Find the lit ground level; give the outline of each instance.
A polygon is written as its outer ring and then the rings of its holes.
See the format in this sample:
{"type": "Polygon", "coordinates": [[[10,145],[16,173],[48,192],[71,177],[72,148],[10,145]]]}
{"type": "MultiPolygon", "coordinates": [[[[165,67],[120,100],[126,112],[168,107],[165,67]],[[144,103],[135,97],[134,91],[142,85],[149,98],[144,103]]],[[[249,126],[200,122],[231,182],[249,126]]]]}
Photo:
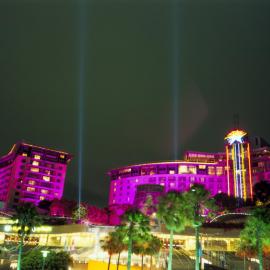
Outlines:
{"type": "MultiPolygon", "coordinates": [[[[44,249],[53,249],[64,250],[70,253],[74,261],[74,264],[71,269],[83,270],[88,269],[94,269],[98,270],[107,269],[108,254],[100,248],[100,241],[115,228],[104,226],[90,226],[73,224],[73,225],[43,226],[35,230],[27,240],[25,244],[25,249],[37,248],[44,249]]],[[[235,255],[239,241],[240,228],[202,228],[200,240],[202,248],[202,269],[224,269],[237,270],[241,269],[254,270],[258,270],[258,264],[256,259],[240,258],[235,255]]],[[[174,238],[174,246],[173,269],[182,270],[194,269],[194,249],[195,245],[194,232],[191,228],[180,234],[176,234],[174,238]]],[[[16,247],[18,240],[16,229],[8,220],[2,220],[0,226],[0,246],[3,250],[0,265],[6,263],[16,260],[16,247]]],[[[169,236],[164,230],[156,230],[152,232],[159,237],[164,243],[162,251],[151,259],[148,255],[144,257],[144,269],[150,269],[152,259],[152,269],[166,269],[166,261],[169,236]]],[[[141,256],[132,255],[132,263],[135,269],[141,269],[141,256]]],[[[127,269],[125,267],[127,256],[126,252],[122,252],[120,259],[120,264],[124,266],[118,270],[127,269]]],[[[265,259],[265,269],[269,269],[270,265],[270,260],[265,259]]],[[[112,265],[116,265],[117,259],[117,255],[112,257],[112,265]]],[[[111,270],[116,269],[112,266],[111,270]]]]}

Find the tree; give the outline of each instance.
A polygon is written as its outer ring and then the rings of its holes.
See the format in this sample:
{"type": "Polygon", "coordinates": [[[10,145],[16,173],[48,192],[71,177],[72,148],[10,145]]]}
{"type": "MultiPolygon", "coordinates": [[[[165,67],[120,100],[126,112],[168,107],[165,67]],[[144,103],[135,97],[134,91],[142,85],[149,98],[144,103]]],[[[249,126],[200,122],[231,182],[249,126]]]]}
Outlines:
{"type": "Polygon", "coordinates": [[[195,252],[196,258],[195,265],[195,269],[198,270],[200,269],[200,253],[199,232],[200,228],[205,220],[209,217],[213,215],[213,211],[216,210],[216,206],[215,201],[211,196],[210,192],[203,187],[205,186],[198,184],[194,184],[187,193],[184,194],[187,203],[188,211],[184,212],[187,214],[187,218],[190,224],[194,227],[195,231],[195,237],[196,243],[195,252]]]}
{"type": "Polygon", "coordinates": [[[150,261],[150,270],[152,269],[152,259],[153,255],[158,254],[156,253],[160,253],[159,252],[162,247],[162,241],[157,237],[153,235],[152,235],[149,241],[148,240],[148,244],[146,250],[146,254],[151,256],[150,261]]]}
{"type": "Polygon", "coordinates": [[[260,181],[254,185],[254,190],[253,188],[254,194],[254,199],[257,204],[266,205],[270,204],[270,183],[269,183],[265,181],[260,181]]]}
{"type": "Polygon", "coordinates": [[[23,245],[25,237],[26,236],[32,233],[32,229],[37,226],[41,225],[41,218],[37,212],[35,206],[30,203],[24,203],[17,206],[16,211],[13,217],[12,218],[15,222],[15,224],[18,228],[19,244],[18,257],[17,270],[21,270],[21,260],[23,245]]]}
{"type": "Polygon", "coordinates": [[[157,212],[157,216],[161,222],[165,224],[166,228],[170,231],[169,257],[168,264],[168,270],[172,269],[173,242],[174,232],[178,232],[183,231],[187,223],[185,211],[186,203],[185,203],[183,195],[177,192],[172,191],[159,198],[159,202],[157,212]]]}
{"type": "Polygon", "coordinates": [[[81,222],[82,220],[86,219],[87,215],[87,209],[83,204],[79,204],[73,211],[72,216],[73,220],[77,223],[77,222],[81,222]]]}
{"type": "Polygon", "coordinates": [[[214,196],[215,202],[220,211],[225,212],[230,212],[234,210],[238,207],[238,203],[236,198],[232,196],[229,196],[225,193],[219,193],[214,196]]]}
{"type": "Polygon", "coordinates": [[[126,245],[123,242],[123,237],[121,232],[116,230],[117,231],[111,232],[110,232],[108,236],[103,240],[101,240],[101,247],[103,250],[108,252],[109,257],[108,266],[108,270],[110,269],[111,258],[113,254],[118,254],[117,266],[117,270],[118,269],[120,257],[121,252],[125,249],[126,245]]]}
{"type": "MultiPolygon", "coordinates": [[[[67,253],[62,251],[60,252],[56,252],[52,250],[48,253],[47,259],[46,257],[44,268],[47,270],[67,270],[72,261],[70,255],[67,253]]],[[[41,270],[42,268],[43,262],[43,258],[41,250],[37,250],[35,249],[26,253],[26,254],[22,260],[22,270],[41,270]]]]}
{"type": "Polygon", "coordinates": [[[128,246],[128,251],[127,270],[131,270],[131,258],[133,242],[143,242],[149,234],[150,231],[149,218],[136,209],[131,209],[127,211],[126,212],[122,218],[122,226],[120,226],[118,230],[120,231],[123,236],[124,234],[123,242],[127,244],[128,246]]]}
{"type": "Polygon", "coordinates": [[[240,250],[246,254],[251,256],[257,254],[259,262],[259,270],[263,270],[263,250],[264,246],[270,245],[270,208],[264,207],[258,207],[252,211],[251,216],[247,220],[245,226],[240,235],[240,250]]]}

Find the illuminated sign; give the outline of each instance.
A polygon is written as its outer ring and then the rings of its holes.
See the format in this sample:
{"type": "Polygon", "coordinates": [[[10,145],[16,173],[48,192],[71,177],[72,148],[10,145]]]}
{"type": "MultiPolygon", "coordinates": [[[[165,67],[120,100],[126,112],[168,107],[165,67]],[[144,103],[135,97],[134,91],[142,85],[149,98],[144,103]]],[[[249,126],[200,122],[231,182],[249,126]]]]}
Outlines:
{"type": "Polygon", "coordinates": [[[230,145],[231,145],[236,142],[243,143],[243,137],[248,134],[242,130],[234,130],[228,134],[225,138],[225,140],[227,140],[230,145]]]}
{"type": "MultiPolygon", "coordinates": [[[[50,226],[42,226],[38,227],[33,227],[32,230],[33,233],[48,233],[52,231],[52,227],[50,226]]],[[[4,231],[7,232],[17,232],[19,231],[21,227],[19,226],[5,225],[4,227],[4,231]]],[[[28,231],[28,229],[30,228],[26,227],[26,231],[28,231]]]]}

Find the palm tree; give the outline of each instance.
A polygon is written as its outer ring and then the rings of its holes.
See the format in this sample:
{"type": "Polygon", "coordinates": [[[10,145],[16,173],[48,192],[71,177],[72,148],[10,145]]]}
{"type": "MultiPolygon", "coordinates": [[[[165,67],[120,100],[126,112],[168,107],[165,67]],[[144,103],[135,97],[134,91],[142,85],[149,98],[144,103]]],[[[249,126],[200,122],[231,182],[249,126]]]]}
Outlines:
{"type": "Polygon", "coordinates": [[[131,258],[133,242],[142,242],[150,232],[149,218],[136,209],[129,209],[123,216],[122,221],[122,225],[119,229],[123,235],[125,235],[124,239],[124,243],[127,242],[128,248],[127,270],[131,270],[131,258]]]}
{"type": "Polygon", "coordinates": [[[251,216],[248,218],[244,228],[240,235],[240,250],[244,251],[246,255],[247,252],[253,254],[257,252],[259,263],[259,270],[263,270],[263,247],[270,244],[270,208],[264,207],[258,207],[252,211],[251,216]]]}
{"type": "Polygon", "coordinates": [[[205,186],[198,184],[194,184],[189,191],[184,194],[187,204],[187,208],[185,213],[187,214],[187,218],[192,226],[194,227],[195,231],[195,256],[196,259],[195,264],[195,269],[198,270],[200,269],[200,253],[199,232],[200,228],[205,220],[213,214],[213,212],[216,208],[215,200],[211,196],[210,192],[203,187],[205,186]]]}
{"type": "Polygon", "coordinates": [[[123,242],[123,236],[121,231],[116,229],[116,231],[110,232],[108,236],[104,239],[106,240],[101,240],[101,246],[103,250],[108,252],[109,258],[108,266],[108,270],[110,269],[111,256],[114,254],[118,254],[117,265],[117,270],[119,266],[120,256],[121,252],[126,249],[126,245],[123,242]]]}
{"type": "Polygon", "coordinates": [[[35,206],[30,203],[25,203],[18,205],[16,209],[16,212],[12,218],[15,222],[15,224],[18,228],[19,244],[18,259],[17,266],[17,270],[21,270],[21,259],[24,240],[26,236],[32,233],[32,229],[37,226],[41,225],[41,218],[37,212],[35,206]]]}
{"type": "Polygon", "coordinates": [[[162,247],[162,241],[157,237],[153,235],[152,235],[149,241],[148,242],[147,248],[146,249],[145,254],[150,255],[150,270],[152,269],[152,259],[153,255],[158,254],[156,253],[160,253],[159,252],[162,247]]]}
{"type": "Polygon", "coordinates": [[[177,192],[172,191],[159,198],[159,202],[157,212],[157,216],[161,222],[163,222],[168,230],[170,231],[169,257],[168,264],[168,270],[172,270],[173,241],[173,238],[174,232],[178,232],[183,231],[186,225],[187,219],[186,221],[186,216],[184,213],[185,204],[183,195],[177,192]]]}

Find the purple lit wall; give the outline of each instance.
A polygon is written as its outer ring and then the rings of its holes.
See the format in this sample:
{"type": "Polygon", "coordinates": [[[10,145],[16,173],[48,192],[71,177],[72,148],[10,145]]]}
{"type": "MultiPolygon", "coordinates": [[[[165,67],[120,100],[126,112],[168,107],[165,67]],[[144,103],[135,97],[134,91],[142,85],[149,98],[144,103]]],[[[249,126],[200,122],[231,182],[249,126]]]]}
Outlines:
{"type": "Polygon", "coordinates": [[[30,202],[36,205],[42,200],[62,199],[67,165],[71,158],[70,154],[24,143],[16,143],[8,154],[0,159],[0,185],[1,189],[0,196],[0,200],[4,202],[5,207],[13,208],[20,202],[30,202]]]}
{"type": "MultiPolygon", "coordinates": [[[[227,170],[232,175],[233,166],[227,166],[226,153],[221,152],[217,153],[192,152],[190,151],[185,154],[183,161],[162,162],[133,165],[112,170],[109,172],[110,182],[109,205],[124,205],[128,204],[133,205],[136,192],[138,185],[154,184],[164,186],[164,193],[173,190],[181,192],[186,191],[195,183],[202,184],[210,191],[212,196],[218,193],[223,193],[230,194],[228,187],[227,170]]],[[[262,180],[270,181],[270,147],[268,146],[257,146],[253,150],[251,147],[251,184],[253,185],[262,180]]]]}

